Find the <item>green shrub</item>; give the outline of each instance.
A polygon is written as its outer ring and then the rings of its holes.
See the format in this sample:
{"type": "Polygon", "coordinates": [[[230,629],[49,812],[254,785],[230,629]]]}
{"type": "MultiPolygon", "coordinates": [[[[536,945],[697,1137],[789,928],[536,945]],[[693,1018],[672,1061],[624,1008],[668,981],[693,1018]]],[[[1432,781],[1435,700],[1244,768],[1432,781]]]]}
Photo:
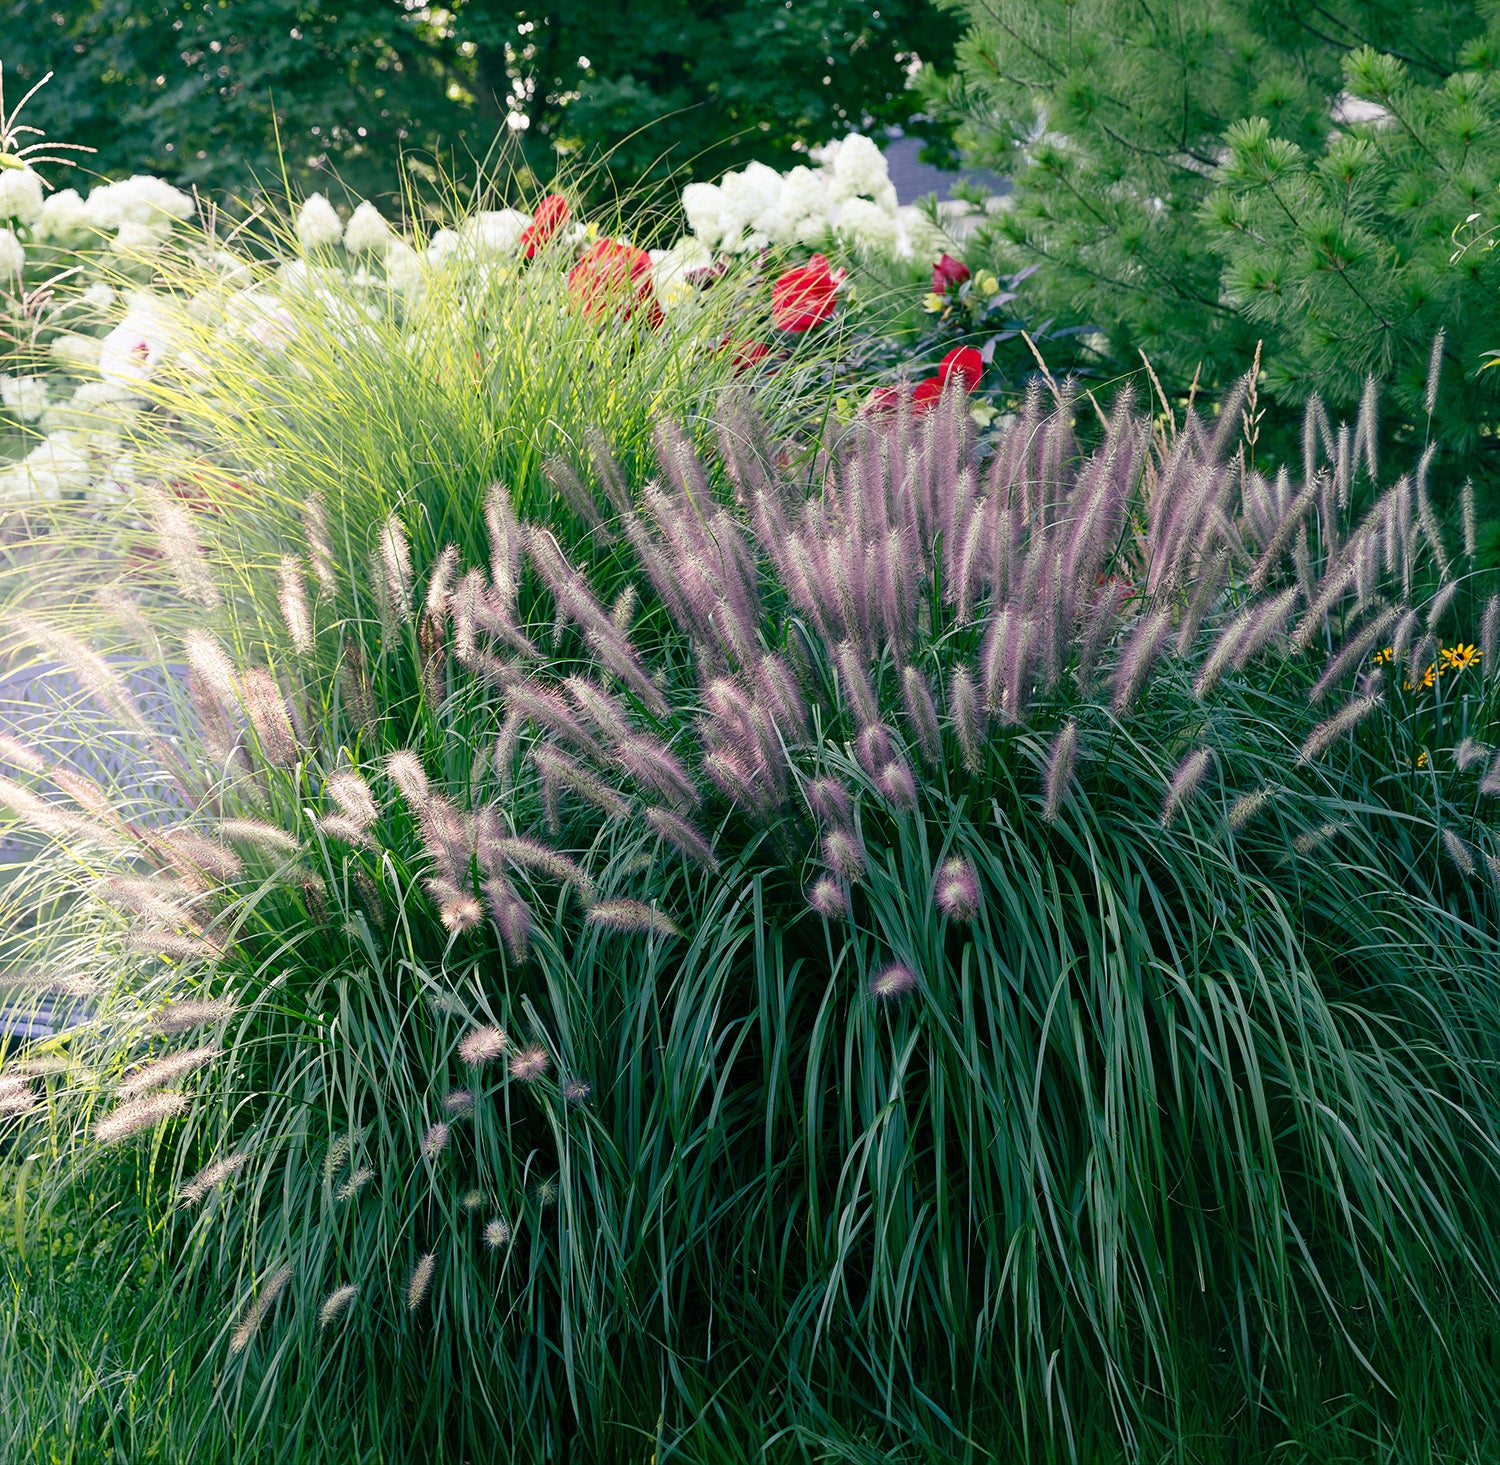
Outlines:
{"type": "MultiPolygon", "coordinates": [[[[92,1184],[140,1187],[175,1283],[206,1323],[197,1383],[264,1459],[340,1450],[391,1458],[801,1458],[1158,1456],[1213,1397],[1271,1427],[1314,1387],[1353,1390],[1420,1339],[1437,1352],[1455,1296],[1494,1302],[1497,1147],[1494,749],[1497,602],[1476,631],[1457,589],[1474,546],[1446,547],[1420,473],[1375,494],[1373,405],[1335,476],[1312,422],[1305,484],[1228,462],[1241,402],[1157,436],[1123,401],[1091,444],[1039,397],[979,451],[960,403],[864,421],[841,442],[781,444],[731,393],[702,406],[719,446],[710,463],[661,402],[628,374],[653,360],[648,338],[608,376],[527,379],[515,346],[511,488],[480,488],[500,453],[463,415],[480,396],[337,324],[337,286],[296,318],[271,381],[222,340],[183,422],[253,493],[205,473],[209,508],[149,499],[163,557],[192,602],[131,623],[154,659],[188,658],[192,716],[163,738],[84,644],[43,623],[27,629],[175,790],[159,810],[125,806],[13,746],[4,798],[56,846],[37,874],[36,932],[11,941],[31,988],[93,1003],[57,1071],[16,1070],[2,1092],[31,1143],[55,1145],[92,1184]],[[620,434],[655,416],[658,478],[577,441],[584,411],[620,434]]],[[[1454,1398],[1483,1398],[1478,1360],[1452,1359],[1454,1398]]]]}
{"type": "Polygon", "coordinates": [[[1496,262],[1488,246],[1500,168],[1493,8],[1466,3],[1411,7],[1341,2],[1310,21],[1303,6],[1211,4],[1163,9],[1065,3],[973,5],[954,0],[949,8],[969,26],[952,79],[928,78],[931,99],[963,120],[963,137],[975,158],[1015,177],[1014,205],[990,231],[1000,262],[1041,264],[1027,289],[1039,313],[1098,330],[1096,369],[1134,370],[1143,350],[1175,395],[1196,378],[1212,391],[1228,383],[1263,338],[1267,393],[1284,410],[1266,426],[1294,454],[1297,408],[1315,393],[1335,408],[1353,410],[1369,374],[1389,383],[1387,441],[1440,441],[1439,499],[1450,506],[1467,474],[1493,495],[1495,474],[1481,445],[1497,417],[1496,377],[1480,370],[1500,336],[1496,262]],[[1428,359],[1440,328],[1441,395],[1430,401],[1428,359]]]}

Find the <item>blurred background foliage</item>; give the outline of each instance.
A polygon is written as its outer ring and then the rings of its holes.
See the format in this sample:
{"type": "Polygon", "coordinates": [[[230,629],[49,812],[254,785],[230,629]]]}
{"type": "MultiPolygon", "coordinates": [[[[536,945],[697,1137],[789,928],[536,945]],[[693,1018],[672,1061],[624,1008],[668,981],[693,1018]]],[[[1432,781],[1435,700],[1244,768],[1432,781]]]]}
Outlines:
{"type": "Polygon", "coordinates": [[[703,178],[753,159],[776,164],[833,136],[909,123],[922,104],[906,81],[919,64],[951,65],[956,26],[928,0],[633,0],[612,4],[562,0],[543,5],[457,0],[447,6],[369,0],[0,0],[7,74],[27,86],[51,69],[56,79],[31,102],[27,119],[56,137],[89,141],[100,150],[90,164],[103,174],[154,173],[183,185],[244,197],[280,182],[283,159],[295,188],[327,190],[334,176],[360,197],[397,191],[401,155],[431,164],[444,176],[468,177],[501,138],[514,140],[523,164],[545,183],[563,160],[586,165],[608,159],[599,181],[629,188],[687,170],[703,178]]]}

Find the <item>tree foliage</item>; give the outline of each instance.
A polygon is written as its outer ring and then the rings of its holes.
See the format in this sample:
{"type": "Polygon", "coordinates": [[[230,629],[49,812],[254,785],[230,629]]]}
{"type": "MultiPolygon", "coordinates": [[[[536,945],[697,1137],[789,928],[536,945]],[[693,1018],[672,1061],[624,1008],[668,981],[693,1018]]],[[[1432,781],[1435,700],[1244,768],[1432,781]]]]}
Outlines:
{"type": "Polygon", "coordinates": [[[1141,350],[1180,390],[1199,372],[1204,385],[1228,380],[1262,339],[1269,393],[1284,406],[1301,405],[1315,390],[1334,406],[1356,402],[1370,373],[1390,381],[1391,432],[1445,443],[1439,471],[1453,481],[1485,469],[1479,452],[1500,407],[1482,355],[1500,341],[1496,259],[1486,246],[1500,174],[1500,99],[1495,72],[1500,23],[1492,4],[1459,3],[1410,6],[1348,0],[1313,6],[1271,0],[1164,5],[942,0],[968,23],[953,76],[924,78],[927,97],[962,123],[960,136],[981,162],[1015,175],[1015,205],[992,232],[1001,255],[1045,265],[1032,282],[1039,308],[1101,331],[1115,366],[1137,366],[1141,350]],[[1445,330],[1435,415],[1430,416],[1429,361],[1438,328],[1445,330]]]}
{"type": "Polygon", "coordinates": [[[57,135],[95,143],[101,172],[157,172],[178,181],[238,192],[280,176],[279,142],[297,182],[335,171],[361,195],[392,189],[401,151],[450,157],[484,156],[497,137],[512,136],[528,166],[545,179],[561,156],[588,161],[607,156],[612,177],[628,185],[686,166],[707,174],[753,157],[771,162],[848,130],[907,121],[918,105],[905,83],[913,59],[947,61],[951,28],[926,0],[711,0],[637,0],[613,6],[565,0],[541,6],[490,0],[458,0],[443,9],[384,0],[213,0],[0,0],[6,69],[26,85],[51,69],[57,78],[32,104],[32,120],[57,135]]]}

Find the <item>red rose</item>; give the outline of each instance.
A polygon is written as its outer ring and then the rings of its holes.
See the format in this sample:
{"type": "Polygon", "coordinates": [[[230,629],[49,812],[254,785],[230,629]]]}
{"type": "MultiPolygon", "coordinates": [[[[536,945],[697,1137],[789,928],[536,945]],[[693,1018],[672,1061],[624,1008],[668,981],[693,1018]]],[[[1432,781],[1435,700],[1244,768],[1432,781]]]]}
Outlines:
{"type": "Polygon", "coordinates": [[[800,333],[825,320],[834,312],[837,287],[844,277],[846,271],[831,272],[825,255],[816,254],[806,265],[787,271],[774,282],[772,290],[772,318],[776,329],[800,333]]]}
{"type": "Polygon", "coordinates": [[[627,320],[638,306],[647,306],[649,324],[653,326],[660,323],[661,315],[652,294],[651,263],[647,252],[622,242],[602,238],[592,246],[569,272],[568,284],[571,295],[589,317],[611,314],[627,320]]]}
{"type": "Polygon", "coordinates": [[[983,359],[979,351],[972,347],[959,347],[948,353],[939,365],[937,377],[940,382],[946,384],[953,376],[960,379],[966,391],[973,391],[982,377],[984,369],[983,359]]]}
{"type": "Polygon", "coordinates": [[[960,285],[970,278],[971,272],[965,264],[944,252],[933,267],[932,284],[932,294],[943,295],[951,287],[960,285]]]}
{"type": "Polygon", "coordinates": [[[567,202],[561,195],[551,194],[542,199],[535,210],[532,222],[522,233],[521,240],[526,258],[533,258],[538,249],[546,245],[557,231],[569,219],[570,211],[567,202]]]}
{"type": "Polygon", "coordinates": [[[885,415],[895,412],[899,408],[902,388],[896,385],[887,385],[874,388],[862,407],[863,414],[874,416],[885,415]]]}

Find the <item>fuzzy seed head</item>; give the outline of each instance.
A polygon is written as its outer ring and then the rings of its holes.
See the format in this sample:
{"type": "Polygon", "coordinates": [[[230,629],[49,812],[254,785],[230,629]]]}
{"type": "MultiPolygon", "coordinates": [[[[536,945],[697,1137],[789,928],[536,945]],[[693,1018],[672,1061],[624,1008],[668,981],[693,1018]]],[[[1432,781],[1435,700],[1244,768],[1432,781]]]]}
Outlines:
{"type": "Polygon", "coordinates": [[[244,1154],[235,1154],[211,1162],[184,1184],[179,1193],[183,1204],[196,1204],[245,1165],[250,1157],[244,1154]]]}
{"type": "Polygon", "coordinates": [[[848,894],[843,883],[831,876],[823,876],[815,881],[808,894],[808,901],[811,908],[827,920],[843,920],[848,918],[849,912],[848,894]]]}
{"type": "Polygon", "coordinates": [[[475,1108],[475,1097],[472,1091],[466,1088],[459,1088],[449,1092],[444,1098],[443,1105],[446,1112],[455,1119],[471,1117],[475,1108]]]}
{"type": "Polygon", "coordinates": [[[39,1107],[37,1092],[27,1080],[16,1077],[0,1078],[0,1118],[14,1118],[31,1112],[39,1107]]]}
{"type": "Polygon", "coordinates": [[[628,934],[655,934],[679,938],[682,934],[679,927],[668,917],[654,906],[630,899],[618,899],[594,904],[587,913],[586,920],[607,930],[628,934]]]}
{"type": "Polygon", "coordinates": [[[450,1135],[449,1125],[442,1121],[435,1121],[426,1131],[421,1142],[421,1149],[424,1157],[430,1161],[437,1159],[448,1146],[450,1135]]]}
{"type": "Polygon", "coordinates": [[[300,656],[310,656],[314,648],[314,633],[311,613],[307,598],[302,565],[298,557],[287,555],[281,559],[279,578],[279,603],[283,619],[295,651],[300,656]]]}
{"type": "Polygon", "coordinates": [[[261,821],[245,819],[231,819],[220,822],[217,832],[224,840],[245,845],[266,854],[295,854],[301,847],[295,837],[276,826],[261,821]]]}
{"type": "Polygon", "coordinates": [[[425,804],[430,792],[427,776],[417,755],[409,750],[402,750],[387,756],[385,767],[388,776],[408,802],[415,807],[425,804]]]}
{"type": "Polygon", "coordinates": [[[320,1329],[326,1329],[342,1317],[359,1292],[356,1284],[346,1283],[331,1291],[321,1304],[318,1313],[318,1321],[320,1329]]]}
{"type": "Polygon", "coordinates": [[[536,1082],[546,1074],[550,1065],[550,1058],[546,1051],[537,1045],[519,1051],[513,1056],[508,1065],[509,1074],[518,1081],[528,1083],[536,1082]]]}
{"type": "Polygon", "coordinates": [[[336,1199],[341,1203],[349,1201],[356,1197],[368,1182],[374,1178],[374,1170],[369,1167],[359,1167],[352,1172],[349,1177],[336,1193],[336,1199]]]}
{"type": "Polygon", "coordinates": [[[835,871],[851,882],[856,882],[862,878],[866,869],[864,853],[857,836],[848,828],[834,827],[824,836],[822,847],[825,862],[835,871]]]}
{"type": "Polygon", "coordinates": [[[264,1319],[292,1278],[292,1268],[284,1263],[268,1278],[232,1336],[230,1346],[231,1357],[243,1352],[253,1340],[264,1319]]]}
{"type": "Polygon", "coordinates": [[[884,967],[869,980],[870,996],[881,1003],[894,1001],[912,992],[917,984],[917,977],[910,967],[899,962],[884,967]]]}
{"type": "Polygon", "coordinates": [[[1272,800],[1275,792],[1272,787],[1266,786],[1241,796],[1232,803],[1227,816],[1227,821],[1231,829],[1238,831],[1246,827],[1272,800]]]}
{"type": "Polygon", "coordinates": [[[1078,727],[1075,720],[1069,719],[1060,726],[1054,737],[1047,760],[1043,817],[1048,823],[1056,822],[1074,779],[1077,759],[1078,727]]]}
{"type": "Polygon", "coordinates": [[[946,861],[939,872],[935,888],[934,898],[938,911],[949,920],[966,923],[973,921],[978,912],[979,902],[979,884],[972,865],[966,858],[954,857],[946,861]]]}
{"type": "Polygon", "coordinates": [[[500,1250],[508,1245],[512,1236],[512,1230],[508,1221],[498,1217],[490,1220],[485,1226],[484,1235],[485,1245],[492,1250],[500,1250]]]}
{"type": "Polygon", "coordinates": [[[588,1102],[592,1094],[592,1085],[587,1081],[576,1077],[568,1080],[562,1085],[562,1092],[565,1103],[572,1107],[576,1107],[588,1102]]]}
{"type": "Polygon", "coordinates": [[[502,1057],[510,1046],[510,1040],[503,1030],[492,1025],[471,1030],[459,1044],[459,1055],[463,1062],[472,1067],[480,1067],[502,1057]]]}
{"type": "Polygon", "coordinates": [[[1160,815],[1160,821],[1163,828],[1169,827],[1199,790],[1212,764],[1213,755],[1210,749],[1200,748],[1187,755],[1173,773],[1160,815]]]}
{"type": "Polygon", "coordinates": [[[46,769],[46,762],[40,755],[14,737],[0,732],[0,763],[8,763],[12,767],[31,774],[42,774],[46,769]]]}
{"type": "Polygon", "coordinates": [[[187,1095],[175,1092],[155,1093],[120,1105],[94,1124],[92,1135],[97,1144],[108,1145],[118,1143],[182,1114],[187,1108],[187,1095]]]}
{"type": "Polygon", "coordinates": [[[116,1089],[116,1097],[123,1102],[139,1098],[153,1091],[175,1083],[213,1061],[222,1052],[215,1043],[177,1052],[140,1066],[129,1073],[116,1089]]]}
{"type": "Polygon", "coordinates": [[[1443,845],[1452,863],[1465,878],[1473,878],[1477,872],[1477,868],[1472,851],[1465,841],[1452,829],[1445,827],[1441,833],[1443,845]]]}
{"type": "Polygon", "coordinates": [[[412,1271],[406,1291],[406,1304],[408,1312],[415,1313],[423,1303],[431,1283],[435,1268],[436,1258],[434,1253],[429,1252],[422,1255],[418,1260],[412,1271]]]}

